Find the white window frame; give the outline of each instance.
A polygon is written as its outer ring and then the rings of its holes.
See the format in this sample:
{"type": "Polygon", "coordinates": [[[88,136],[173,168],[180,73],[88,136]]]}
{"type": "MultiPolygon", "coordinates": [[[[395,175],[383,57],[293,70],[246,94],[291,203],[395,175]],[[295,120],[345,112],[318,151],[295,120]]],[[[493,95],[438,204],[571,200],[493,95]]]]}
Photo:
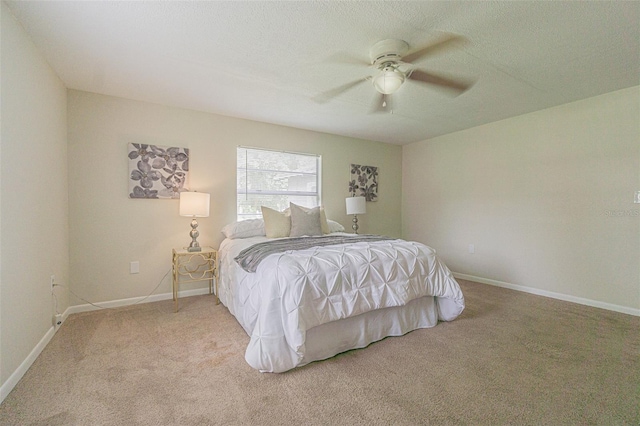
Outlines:
{"type": "Polygon", "coordinates": [[[237,188],[236,201],[236,216],[238,221],[244,220],[252,217],[259,216],[260,212],[256,215],[244,214],[239,214],[239,205],[240,197],[251,197],[252,195],[267,196],[271,195],[292,197],[299,196],[316,197],[316,205],[321,205],[322,195],[321,179],[322,163],[322,157],[318,154],[314,154],[261,148],[242,146],[238,146],[236,152],[236,184],[237,188]],[[269,172],[286,173],[288,170],[252,169],[248,169],[247,162],[243,168],[238,164],[238,155],[240,150],[253,151],[254,154],[261,152],[280,153],[292,155],[312,157],[316,159],[316,173],[311,173],[295,171],[290,172],[299,175],[315,175],[316,179],[315,186],[317,191],[291,191],[281,190],[277,191],[271,190],[263,190],[257,189],[249,190],[247,185],[243,188],[238,187],[237,175],[241,171],[260,171],[269,172]]]}

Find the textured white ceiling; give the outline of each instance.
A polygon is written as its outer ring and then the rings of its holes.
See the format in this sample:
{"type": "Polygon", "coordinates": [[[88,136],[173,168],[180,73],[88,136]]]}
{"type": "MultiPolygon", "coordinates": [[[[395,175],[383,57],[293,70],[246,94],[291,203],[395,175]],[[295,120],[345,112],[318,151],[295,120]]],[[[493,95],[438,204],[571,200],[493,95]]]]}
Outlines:
{"type": "Polygon", "coordinates": [[[502,2],[477,1],[363,2],[116,2],[32,2],[10,1],[6,2],[63,81],[70,88],[312,130],[399,144],[406,144],[517,115],[640,84],[640,2],[534,1],[502,2]],[[458,48],[428,56],[418,63],[421,69],[476,81],[470,90],[454,98],[440,90],[408,81],[394,96],[394,114],[369,114],[376,93],[370,83],[362,84],[322,105],[313,99],[321,93],[371,73],[368,67],[338,60],[348,55],[368,62],[369,47],[385,38],[405,39],[412,51],[437,39],[443,32],[465,36],[470,42],[458,48]]]}

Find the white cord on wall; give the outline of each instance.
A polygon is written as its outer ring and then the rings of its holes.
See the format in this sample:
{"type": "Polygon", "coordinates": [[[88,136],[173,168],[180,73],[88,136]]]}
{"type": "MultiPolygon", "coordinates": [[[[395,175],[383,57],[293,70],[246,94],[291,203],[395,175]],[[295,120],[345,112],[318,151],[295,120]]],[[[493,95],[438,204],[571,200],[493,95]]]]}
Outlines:
{"type": "MultiPolygon", "coordinates": [[[[140,300],[136,302],[132,303],[128,305],[123,305],[116,308],[112,308],[98,305],[81,297],[74,292],[67,286],[60,284],[54,283],[52,287],[61,287],[65,288],[74,296],[78,299],[100,309],[117,309],[128,306],[132,306],[141,303],[147,299],[156,291],[167,276],[173,269],[169,269],[164,275],[154,289],[146,296],[140,300]]],[[[51,292],[54,297],[55,305],[55,311],[57,315],[59,315],[57,298],[54,291],[51,292]]]]}

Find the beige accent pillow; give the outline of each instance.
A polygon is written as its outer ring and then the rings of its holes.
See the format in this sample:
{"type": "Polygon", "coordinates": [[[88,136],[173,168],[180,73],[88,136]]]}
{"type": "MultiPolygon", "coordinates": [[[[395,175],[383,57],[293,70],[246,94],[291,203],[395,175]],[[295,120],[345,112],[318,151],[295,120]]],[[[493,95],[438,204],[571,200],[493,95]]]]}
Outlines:
{"type": "Polygon", "coordinates": [[[265,233],[268,238],[272,238],[289,237],[291,228],[291,217],[284,212],[280,212],[264,206],[261,206],[262,215],[264,220],[265,233]]]}
{"type": "Polygon", "coordinates": [[[322,231],[323,234],[327,234],[331,232],[329,227],[328,222],[324,208],[325,207],[320,207],[320,220],[322,231]]]}
{"type": "Polygon", "coordinates": [[[313,236],[322,235],[321,216],[319,206],[311,209],[306,209],[300,206],[290,203],[291,221],[290,237],[309,236],[313,236]]]}

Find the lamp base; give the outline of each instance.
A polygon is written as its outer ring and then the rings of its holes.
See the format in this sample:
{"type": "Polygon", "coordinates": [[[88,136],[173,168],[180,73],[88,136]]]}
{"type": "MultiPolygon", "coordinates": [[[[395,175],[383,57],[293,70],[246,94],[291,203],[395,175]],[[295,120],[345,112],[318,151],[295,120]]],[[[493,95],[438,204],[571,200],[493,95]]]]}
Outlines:
{"type": "Polygon", "coordinates": [[[192,239],[191,243],[187,249],[188,252],[200,252],[201,248],[198,242],[197,241],[197,237],[199,236],[199,232],[197,229],[198,225],[197,220],[193,217],[191,224],[192,230],[190,231],[190,235],[192,239]]]}
{"type": "Polygon", "coordinates": [[[359,230],[357,215],[354,215],[352,229],[353,229],[355,234],[358,234],[358,228],[359,230]]]}

